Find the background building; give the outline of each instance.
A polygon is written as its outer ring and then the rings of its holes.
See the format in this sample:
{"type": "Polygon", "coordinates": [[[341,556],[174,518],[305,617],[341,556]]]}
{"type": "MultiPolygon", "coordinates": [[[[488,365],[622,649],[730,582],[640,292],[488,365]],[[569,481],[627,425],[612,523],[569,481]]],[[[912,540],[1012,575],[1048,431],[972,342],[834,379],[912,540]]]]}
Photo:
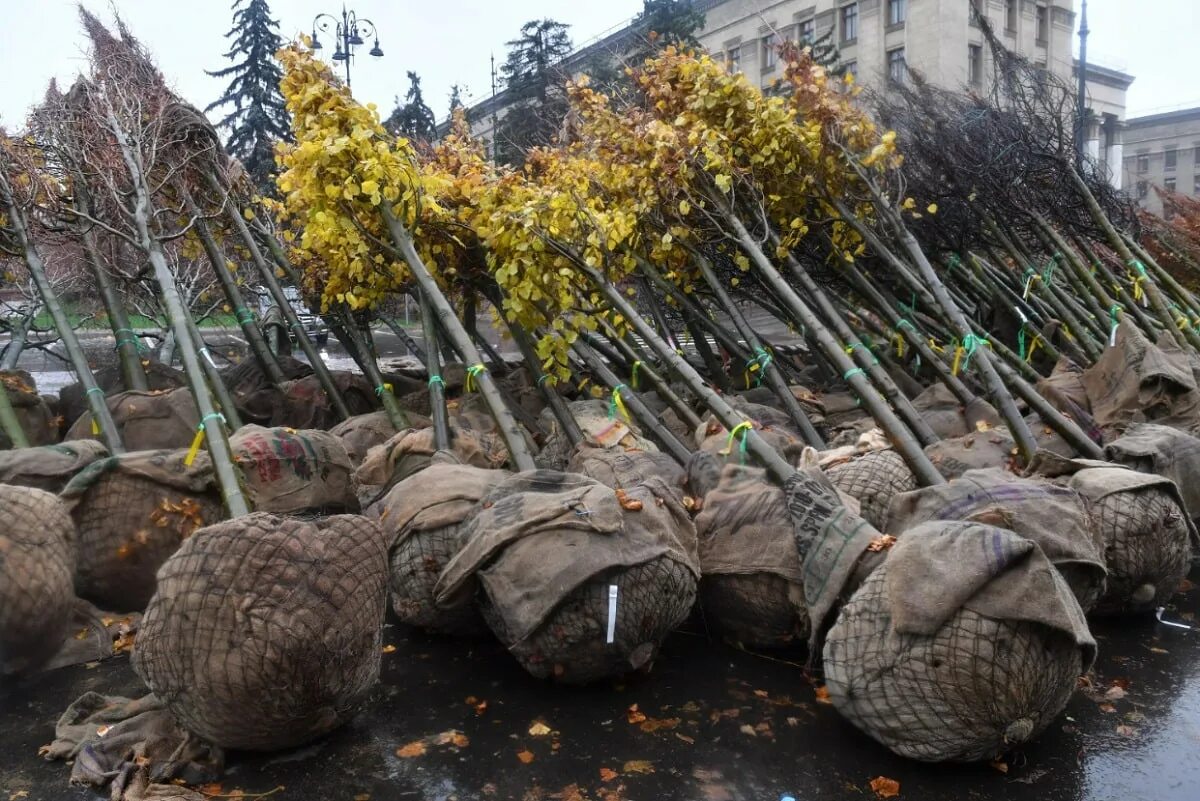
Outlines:
{"type": "Polygon", "coordinates": [[[1162,200],[1153,187],[1157,187],[1191,197],[1200,196],[1200,107],[1130,119],[1125,124],[1124,171],[1126,186],[1143,208],[1155,214],[1162,215],[1164,211],[1162,200]]]}
{"type": "MultiPolygon", "coordinates": [[[[902,80],[911,68],[936,85],[954,89],[973,87],[983,91],[992,71],[992,58],[967,0],[696,0],[692,4],[705,15],[705,25],[695,36],[707,50],[743,72],[754,84],[765,87],[784,74],[774,49],[781,40],[810,43],[830,34],[843,66],[862,84],[875,88],[886,87],[889,80],[902,80]]],[[[1077,81],[1072,47],[1075,22],[1074,0],[976,0],[980,13],[987,18],[1005,45],[1074,85],[1077,81]]],[[[1088,93],[1090,105],[1089,148],[1095,159],[1110,167],[1109,176],[1119,187],[1122,175],[1122,135],[1126,91],[1134,78],[1117,70],[1088,65],[1088,93]]],[[[564,69],[577,73],[599,55],[625,53],[638,32],[626,27],[580,49],[564,60],[564,69]]],[[[509,103],[503,91],[470,109],[473,132],[490,147],[493,130],[509,103]]]]}

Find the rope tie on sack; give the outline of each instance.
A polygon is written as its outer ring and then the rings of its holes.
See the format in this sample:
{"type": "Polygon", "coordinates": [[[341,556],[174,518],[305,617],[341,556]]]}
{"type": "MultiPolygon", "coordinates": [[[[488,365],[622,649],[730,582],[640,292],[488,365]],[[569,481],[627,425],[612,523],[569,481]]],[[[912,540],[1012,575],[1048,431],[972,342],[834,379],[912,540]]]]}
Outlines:
{"type": "Polygon", "coordinates": [[[741,464],[746,464],[747,444],[747,432],[753,429],[753,424],[749,421],[742,421],[731,430],[728,436],[726,448],[722,451],[722,455],[728,455],[732,452],[734,440],[740,435],[740,439],[739,452],[741,464]]]}
{"type": "Polygon", "coordinates": [[[746,362],[744,373],[744,377],[747,390],[751,385],[751,378],[753,373],[755,379],[754,386],[761,386],[767,368],[771,365],[773,358],[770,353],[761,347],[756,347],[754,356],[746,362]]]}
{"type": "Polygon", "coordinates": [[[626,421],[631,419],[627,408],[622,397],[622,392],[627,386],[623,384],[619,384],[612,389],[609,403],[608,416],[610,420],[614,420],[619,413],[626,421]]]}
{"type": "Polygon", "coordinates": [[[1120,323],[1120,315],[1124,308],[1119,304],[1113,304],[1110,308],[1109,312],[1110,320],[1110,328],[1109,347],[1115,347],[1116,343],[1117,335],[1120,323]]]}
{"type": "Polygon", "coordinates": [[[639,389],[639,370],[643,364],[642,360],[635,360],[632,365],[630,382],[632,387],[635,391],[639,389]]]}
{"type": "Polygon", "coordinates": [[[214,412],[209,414],[202,418],[197,428],[197,432],[190,446],[184,461],[185,466],[191,467],[205,438],[207,426],[210,420],[219,420],[222,425],[226,425],[226,419],[222,414],[214,412]]]}
{"type": "Polygon", "coordinates": [[[114,346],[114,351],[119,351],[122,346],[128,344],[133,345],[138,353],[145,353],[147,349],[132,329],[126,328],[119,328],[114,331],[116,338],[116,342],[114,346]],[[126,332],[129,336],[122,336],[122,332],[126,332]]]}
{"type": "Polygon", "coordinates": [[[985,338],[969,333],[956,348],[951,374],[957,377],[962,370],[964,372],[969,369],[971,359],[980,346],[986,346],[990,347],[990,343],[985,338]]]}
{"type": "Polygon", "coordinates": [[[487,370],[484,364],[480,363],[467,367],[466,374],[465,391],[471,392],[478,388],[478,376],[487,370]]]}
{"type": "Polygon", "coordinates": [[[901,318],[897,323],[893,331],[892,337],[892,341],[896,348],[896,353],[898,358],[903,358],[906,351],[906,341],[901,331],[906,326],[915,333],[916,329],[910,321],[905,318],[901,318]]]}
{"type": "MultiPolygon", "coordinates": [[[[92,413],[91,430],[93,436],[99,435],[101,432],[97,418],[94,412],[92,413]]],[[[85,398],[94,392],[100,393],[101,398],[105,398],[105,393],[103,389],[97,386],[93,386],[85,391],[85,398]]]]}
{"type": "Polygon", "coordinates": [[[1032,285],[1034,281],[1043,281],[1042,276],[1038,274],[1036,270],[1032,267],[1028,267],[1025,273],[1025,280],[1023,296],[1023,300],[1029,300],[1032,285]]]}

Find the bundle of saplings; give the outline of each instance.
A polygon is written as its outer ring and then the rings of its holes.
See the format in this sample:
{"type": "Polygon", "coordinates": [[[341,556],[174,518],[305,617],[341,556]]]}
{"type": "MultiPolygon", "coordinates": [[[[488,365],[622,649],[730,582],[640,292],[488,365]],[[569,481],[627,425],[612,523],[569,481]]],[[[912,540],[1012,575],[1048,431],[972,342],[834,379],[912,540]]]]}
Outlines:
{"type": "Polygon", "coordinates": [[[389,547],[389,580],[393,611],[402,622],[420,628],[448,634],[474,634],[484,629],[477,610],[469,597],[458,603],[437,605],[435,588],[442,571],[463,546],[465,526],[483,497],[510,473],[461,464],[451,453],[439,452],[428,467],[397,483],[385,497],[368,509],[368,515],[379,523],[389,547]]]}
{"type": "Polygon", "coordinates": [[[803,575],[783,491],[759,468],[725,464],[717,485],[704,495],[701,509],[695,520],[701,568],[700,595],[706,619],[724,638],[750,648],[777,647],[809,639],[810,621],[804,599],[803,575]]]}
{"type": "Polygon", "coordinates": [[[93,462],[108,456],[108,451],[101,442],[93,440],[79,440],[60,444],[0,451],[0,484],[32,487],[55,493],[60,492],[74,475],[93,462]]]}
{"type": "Polygon", "coordinates": [[[902,493],[914,490],[918,487],[917,479],[897,451],[889,449],[870,452],[825,469],[834,487],[860,501],[862,517],[878,528],[883,529],[887,521],[888,510],[893,498],[902,493]]]}
{"type": "Polygon", "coordinates": [[[365,703],[380,671],[382,626],[386,602],[387,562],[383,535],[372,521],[356,516],[337,516],[310,521],[256,513],[213,525],[196,532],[161,568],[158,589],[144,616],[133,655],[133,668],[182,725],[208,742],[227,749],[274,750],[295,747],[344,723],[365,703]]]}
{"type": "MultiPolygon", "coordinates": [[[[189,389],[180,388],[167,391],[126,391],[105,398],[126,449],[132,451],[187,448],[193,440],[199,421],[196,403],[189,389]]],[[[84,412],[71,426],[66,435],[65,440],[97,439],[100,435],[91,412],[84,412]]]]}
{"type": "Polygon", "coordinates": [[[77,555],[76,592],[106,609],[124,611],[143,610],[155,591],[155,574],[166,559],[195,531],[226,516],[208,462],[198,458],[189,465],[189,451],[164,450],[127,453],[98,460],[74,476],[61,493],[77,528],[77,555]]]}
{"type": "Polygon", "coordinates": [[[1022,478],[997,468],[970,471],[947,483],[903,494],[893,499],[888,516],[889,529],[901,534],[923,523],[940,520],[978,523],[1007,529],[1036,543],[1067,582],[1084,612],[1090,612],[1104,592],[1106,573],[1102,540],[1086,500],[1075,490],[1036,478],[1022,478]]]}
{"type": "Polygon", "coordinates": [[[676,492],[655,478],[628,490],[614,490],[589,477],[543,470],[517,474],[492,488],[467,528],[465,545],[441,575],[437,591],[439,603],[454,603],[477,592],[483,617],[497,637],[532,675],[568,683],[586,683],[649,666],[666,634],[686,618],[694,602],[699,574],[694,528],[676,492]]]}
{"type": "Polygon", "coordinates": [[[862,731],[901,756],[929,762],[988,760],[1035,737],[1062,711],[1075,688],[1078,677],[1090,668],[1097,650],[1072,590],[1037,544],[1007,529],[975,523],[934,521],[905,531],[887,557],[845,604],[827,635],[822,653],[828,690],[835,707],[862,731]]]}
{"type": "Polygon", "coordinates": [[[0,484],[0,676],[37,669],[58,650],[66,634],[75,600],[73,588],[74,556],[74,525],[58,498],[42,490],[0,484]]]}

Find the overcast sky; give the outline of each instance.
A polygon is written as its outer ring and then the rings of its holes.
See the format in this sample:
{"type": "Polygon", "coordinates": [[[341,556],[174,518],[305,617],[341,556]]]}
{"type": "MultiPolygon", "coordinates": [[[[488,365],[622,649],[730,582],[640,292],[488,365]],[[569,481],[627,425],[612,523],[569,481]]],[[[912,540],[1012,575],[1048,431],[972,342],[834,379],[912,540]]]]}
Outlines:
{"type": "MultiPolygon", "coordinates": [[[[451,84],[462,84],[471,98],[482,99],[490,93],[490,54],[503,61],[506,41],[515,37],[523,21],[547,16],[569,24],[573,40],[578,46],[628,20],[642,8],[641,0],[369,0],[355,0],[348,6],[378,23],[383,59],[366,56],[370,41],[351,70],[354,93],[360,100],[375,102],[385,116],[407,87],[406,71],[415,70],[422,76],[426,99],[440,119],[445,116],[451,84]]],[[[1200,106],[1200,85],[1194,81],[1191,59],[1200,29],[1200,0],[1089,0],[1091,60],[1133,73],[1137,78],[1128,95],[1129,116],[1180,107],[1200,106]]],[[[227,45],[223,37],[230,25],[230,0],[94,0],[85,4],[106,20],[116,8],[137,37],[148,45],[169,82],[188,100],[202,108],[221,94],[224,82],[206,76],[203,70],[224,68],[227,45]]],[[[67,83],[83,64],[84,38],[72,0],[0,0],[0,123],[11,129],[21,128],[28,107],[40,98],[51,76],[67,83]]],[[[338,0],[271,0],[270,4],[285,39],[311,29],[313,17],[321,11],[341,13],[338,0]]],[[[331,39],[325,35],[326,54],[332,54],[331,39]]]]}

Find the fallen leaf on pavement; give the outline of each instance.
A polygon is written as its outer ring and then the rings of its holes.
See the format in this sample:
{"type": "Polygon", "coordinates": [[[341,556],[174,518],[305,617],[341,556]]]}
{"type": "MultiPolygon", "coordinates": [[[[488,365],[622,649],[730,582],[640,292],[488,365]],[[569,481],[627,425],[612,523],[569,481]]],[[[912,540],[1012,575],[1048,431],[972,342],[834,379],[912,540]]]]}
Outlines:
{"type": "Polygon", "coordinates": [[[532,736],[545,736],[551,733],[551,728],[542,721],[535,721],[528,730],[528,733],[532,736]]]}
{"type": "Polygon", "coordinates": [[[387,654],[394,653],[397,649],[394,644],[387,644],[382,649],[382,653],[387,654]]]}
{"type": "Polygon", "coordinates": [[[766,699],[769,695],[767,691],[761,690],[754,690],[754,695],[760,698],[766,699]]]}
{"type": "Polygon", "coordinates": [[[600,778],[604,782],[611,782],[619,776],[617,772],[609,768],[603,767],[599,769],[600,778]]]}
{"type": "Polygon", "coordinates": [[[624,763],[622,772],[628,774],[649,774],[655,772],[652,762],[645,760],[632,760],[624,763]]]}
{"type": "Polygon", "coordinates": [[[402,758],[414,758],[422,756],[426,753],[426,747],[424,741],[419,740],[407,744],[396,750],[396,755],[402,758]]]}
{"type": "Polygon", "coordinates": [[[1120,735],[1128,737],[1135,737],[1138,733],[1138,729],[1127,725],[1121,724],[1116,727],[1116,732],[1120,735]]]}
{"type": "Polygon", "coordinates": [[[757,732],[755,731],[754,727],[748,724],[743,724],[739,729],[740,732],[748,736],[755,737],[757,736],[757,732]]]}
{"type": "Polygon", "coordinates": [[[1120,686],[1115,685],[1106,690],[1104,697],[1108,700],[1119,700],[1124,698],[1127,694],[1125,689],[1120,686]]]}
{"type": "Polygon", "coordinates": [[[1001,760],[997,760],[990,763],[990,766],[1001,773],[1007,774],[1009,770],[1009,765],[1001,760]]]}
{"type": "Polygon", "coordinates": [[[1102,712],[1108,714],[1114,713],[1117,711],[1114,705],[1110,703],[1101,703],[1098,708],[1102,712]]]}
{"type": "Polygon", "coordinates": [[[815,697],[817,702],[823,704],[831,704],[832,702],[830,698],[828,689],[824,686],[815,687],[815,697]]]}
{"type": "Polygon", "coordinates": [[[639,724],[645,722],[647,719],[646,715],[639,710],[637,704],[634,704],[627,709],[627,719],[630,724],[639,724]]]}
{"type": "Polygon", "coordinates": [[[658,719],[652,718],[648,718],[641,723],[639,727],[643,732],[650,733],[666,729],[672,729],[678,726],[682,720],[678,718],[658,719]]]}
{"type": "Polygon", "coordinates": [[[882,799],[892,798],[900,795],[900,785],[898,781],[882,776],[880,776],[870,781],[870,788],[875,792],[876,796],[882,799]]]}
{"type": "Polygon", "coordinates": [[[690,745],[695,744],[695,739],[691,737],[676,732],[674,736],[680,740],[690,745]]]}
{"type": "Polygon", "coordinates": [[[517,752],[517,758],[524,764],[530,764],[534,759],[534,754],[525,748],[524,750],[517,752]]]}

